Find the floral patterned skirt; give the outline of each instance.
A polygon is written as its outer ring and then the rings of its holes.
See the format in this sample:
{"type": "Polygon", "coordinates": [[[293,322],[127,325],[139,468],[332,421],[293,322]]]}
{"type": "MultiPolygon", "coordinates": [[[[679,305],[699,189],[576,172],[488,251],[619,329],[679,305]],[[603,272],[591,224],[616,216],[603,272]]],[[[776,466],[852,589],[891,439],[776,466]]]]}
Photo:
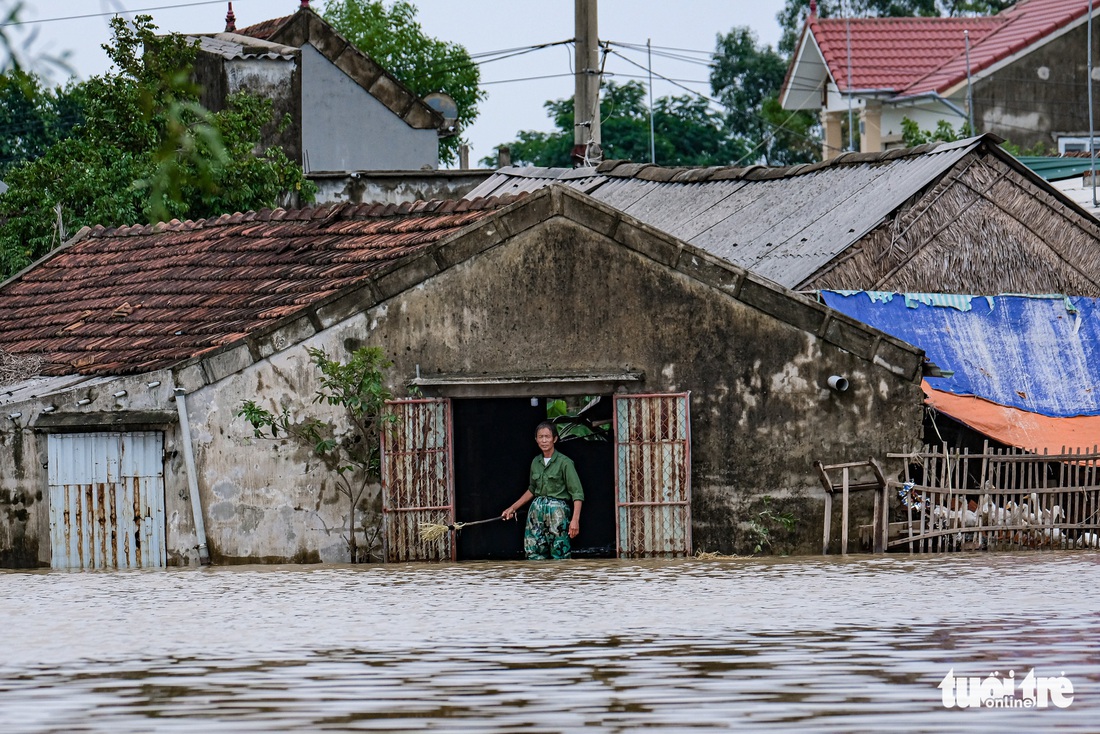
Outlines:
{"type": "Polygon", "coordinates": [[[524,549],[528,560],[570,559],[571,545],[568,530],[571,514],[571,509],[566,501],[537,495],[532,502],[528,515],[524,536],[524,549]]]}

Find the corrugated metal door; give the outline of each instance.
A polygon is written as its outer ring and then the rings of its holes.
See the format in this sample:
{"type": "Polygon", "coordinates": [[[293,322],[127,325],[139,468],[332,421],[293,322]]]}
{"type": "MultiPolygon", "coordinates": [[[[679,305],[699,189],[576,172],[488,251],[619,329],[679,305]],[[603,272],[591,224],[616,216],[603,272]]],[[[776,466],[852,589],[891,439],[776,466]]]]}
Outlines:
{"type": "Polygon", "coordinates": [[[48,476],[50,507],[50,525],[53,568],[125,568],[164,567],[166,563],[163,457],[163,434],[158,432],[50,434],[48,438],[48,476]]]}
{"type": "Polygon", "coordinates": [[[454,560],[454,550],[450,533],[435,541],[426,542],[420,539],[419,528],[421,523],[450,524],[454,523],[453,470],[451,439],[451,403],[446,399],[391,400],[388,404],[389,421],[384,425],[382,447],[382,484],[384,519],[383,543],[386,561],[425,561],[454,560]]]}
{"type": "Polygon", "coordinates": [[[616,516],[617,552],[620,557],[675,557],[691,555],[690,477],[690,431],[688,394],[673,394],[616,396],[615,401],[616,472],[616,516]]]}

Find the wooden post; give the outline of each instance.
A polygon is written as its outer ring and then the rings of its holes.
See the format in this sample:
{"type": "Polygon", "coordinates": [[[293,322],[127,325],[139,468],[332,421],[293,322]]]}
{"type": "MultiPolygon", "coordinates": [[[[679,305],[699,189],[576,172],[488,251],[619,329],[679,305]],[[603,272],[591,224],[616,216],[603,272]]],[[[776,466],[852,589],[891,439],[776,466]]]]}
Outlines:
{"type": "Polygon", "coordinates": [[[878,462],[871,456],[868,460],[868,464],[872,469],[879,486],[875,491],[875,510],[873,553],[884,553],[888,544],[889,524],[889,508],[887,490],[887,481],[878,462]]]}
{"type": "Polygon", "coordinates": [[[822,555],[827,555],[830,542],[831,519],[833,499],[831,492],[827,491],[825,499],[824,534],[822,555]]]}
{"type": "Polygon", "coordinates": [[[847,555],[848,551],[849,523],[849,470],[846,466],[842,471],[842,527],[841,550],[841,555],[847,555]]]}
{"type": "Polygon", "coordinates": [[[884,492],[880,489],[874,490],[874,513],[872,527],[872,553],[879,554],[884,552],[883,533],[883,514],[882,510],[884,503],[884,492]]]}

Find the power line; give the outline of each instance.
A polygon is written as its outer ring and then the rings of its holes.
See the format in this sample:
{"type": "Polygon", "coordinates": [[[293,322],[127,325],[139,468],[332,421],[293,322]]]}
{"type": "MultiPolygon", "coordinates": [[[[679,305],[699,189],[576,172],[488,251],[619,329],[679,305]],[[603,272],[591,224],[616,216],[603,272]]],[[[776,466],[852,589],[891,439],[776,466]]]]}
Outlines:
{"type": "MultiPolygon", "coordinates": [[[[785,127],[786,122],[790,121],[798,111],[794,111],[782,124],[777,125],[758,114],[742,110],[728,109],[721,102],[654,72],[654,75],[690,93],[698,96],[731,112],[759,120],[769,127],[778,130],[783,130],[794,136],[815,144],[822,145],[822,141],[816,138],[785,127]]],[[[609,51],[628,63],[644,70],[648,71],[645,67],[614,50],[609,51]]],[[[766,138],[753,148],[753,152],[767,142],[766,138]]],[[[769,134],[774,136],[774,132],[769,134]]]]}
{"type": "Polygon", "coordinates": [[[575,76],[571,73],[561,73],[555,74],[537,76],[520,78],[497,80],[480,82],[481,85],[490,85],[510,83],[556,78],[575,76]]]}
{"type": "Polygon", "coordinates": [[[223,0],[202,0],[197,2],[183,3],[136,9],[104,12],[62,17],[29,20],[19,20],[0,23],[0,27],[4,27],[61,21],[92,18],[99,17],[116,16],[122,13],[139,13],[159,10],[174,9],[208,5],[223,4],[223,0]]]}

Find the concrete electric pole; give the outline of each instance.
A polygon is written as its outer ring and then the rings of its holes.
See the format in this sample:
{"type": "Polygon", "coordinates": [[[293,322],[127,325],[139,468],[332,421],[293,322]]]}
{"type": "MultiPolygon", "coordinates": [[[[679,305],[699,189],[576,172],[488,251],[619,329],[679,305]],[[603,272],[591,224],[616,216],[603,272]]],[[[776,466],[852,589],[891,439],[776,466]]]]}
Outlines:
{"type": "Polygon", "coordinates": [[[597,27],[598,7],[597,0],[575,0],[575,138],[573,152],[574,165],[580,166],[599,162],[602,158],[600,126],[599,91],[600,84],[598,32],[597,27]]]}

